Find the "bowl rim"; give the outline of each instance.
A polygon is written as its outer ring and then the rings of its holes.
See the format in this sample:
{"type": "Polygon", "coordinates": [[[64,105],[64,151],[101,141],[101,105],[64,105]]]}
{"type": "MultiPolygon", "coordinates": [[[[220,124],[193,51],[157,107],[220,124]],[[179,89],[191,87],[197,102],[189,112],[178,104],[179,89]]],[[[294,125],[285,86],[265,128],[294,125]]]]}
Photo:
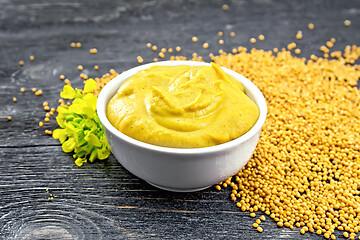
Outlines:
{"type": "MultiPolygon", "coordinates": [[[[114,91],[114,88],[119,89],[115,85],[121,84],[139,71],[155,65],[168,66],[188,65],[189,66],[211,66],[210,63],[191,61],[161,61],[141,65],[130,69],[121,73],[105,85],[98,96],[96,110],[101,123],[105,129],[118,138],[130,144],[140,148],[152,151],[176,154],[204,154],[221,152],[234,147],[248,140],[257,134],[261,129],[265,121],[267,113],[267,107],[265,98],[259,89],[251,81],[235,71],[222,67],[223,70],[243,84],[248,96],[248,92],[253,95],[253,100],[259,108],[259,118],[251,129],[241,136],[228,142],[213,146],[198,148],[176,148],[153,145],[153,144],[143,142],[130,137],[122,133],[111,124],[107,118],[106,113],[106,109],[108,102],[106,99],[111,92],[114,91]]],[[[113,95],[109,99],[109,100],[115,95],[113,95]]]]}

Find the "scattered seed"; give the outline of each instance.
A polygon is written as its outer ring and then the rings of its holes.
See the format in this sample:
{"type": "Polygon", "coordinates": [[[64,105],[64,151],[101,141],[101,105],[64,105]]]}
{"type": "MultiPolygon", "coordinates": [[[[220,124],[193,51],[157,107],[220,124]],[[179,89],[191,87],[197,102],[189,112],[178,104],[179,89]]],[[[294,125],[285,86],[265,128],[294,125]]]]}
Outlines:
{"type": "Polygon", "coordinates": [[[333,43],[331,41],[327,41],[326,44],[328,48],[332,48],[333,47],[333,43]]]}
{"type": "Polygon", "coordinates": [[[303,36],[301,31],[298,31],[296,35],[296,39],[302,39],[303,36]]]}
{"type": "Polygon", "coordinates": [[[138,63],[143,63],[143,58],[141,56],[137,56],[137,59],[138,63]]]}
{"type": "Polygon", "coordinates": [[[89,50],[90,54],[95,54],[99,51],[95,48],[93,48],[89,50]]]}
{"type": "Polygon", "coordinates": [[[349,20],[345,20],[344,23],[345,26],[350,26],[351,25],[351,21],[349,20]]]}
{"type": "Polygon", "coordinates": [[[227,4],[223,4],[222,7],[223,10],[228,10],[229,6],[227,4]]]}

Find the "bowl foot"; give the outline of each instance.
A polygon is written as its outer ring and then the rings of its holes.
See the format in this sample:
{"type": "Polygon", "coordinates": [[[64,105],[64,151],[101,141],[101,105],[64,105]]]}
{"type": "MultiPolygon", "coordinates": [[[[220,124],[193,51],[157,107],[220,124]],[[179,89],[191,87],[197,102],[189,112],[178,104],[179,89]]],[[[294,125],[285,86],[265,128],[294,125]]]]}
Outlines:
{"type": "Polygon", "coordinates": [[[193,188],[174,188],[163,186],[158,185],[147,181],[147,183],[148,183],[153,186],[160,189],[168,191],[177,192],[194,192],[203,190],[208,188],[212,186],[213,185],[205,186],[207,187],[193,188]]]}

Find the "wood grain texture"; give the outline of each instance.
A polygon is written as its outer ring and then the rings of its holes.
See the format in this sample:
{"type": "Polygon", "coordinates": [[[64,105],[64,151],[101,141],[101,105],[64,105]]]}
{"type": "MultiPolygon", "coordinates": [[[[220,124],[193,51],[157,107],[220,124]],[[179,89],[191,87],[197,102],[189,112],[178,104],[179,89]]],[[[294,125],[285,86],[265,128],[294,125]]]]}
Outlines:
{"type": "Polygon", "coordinates": [[[323,239],[315,234],[300,235],[299,231],[276,227],[276,223],[269,219],[262,224],[264,232],[259,234],[252,226],[254,220],[245,212],[241,212],[229,198],[229,190],[217,191],[213,188],[194,193],[174,193],[158,190],[129,173],[111,155],[108,160],[85,165],[80,168],[74,165],[71,155],[63,153],[58,142],[43,133],[44,129],[55,129],[54,118],[41,129],[37,123],[44,118],[43,101],[48,101],[51,107],[56,105],[63,82],[58,77],[63,73],[75,87],[82,87],[82,81],[76,68],[80,64],[85,67],[85,73],[92,77],[100,76],[113,68],[120,72],[137,65],[136,56],[141,55],[147,63],[158,55],[145,47],[145,43],[150,42],[160,47],[183,47],[181,54],[190,57],[194,51],[208,59],[208,54],[222,49],[228,51],[237,46],[253,47],[265,49],[280,48],[295,40],[296,31],[302,30],[304,38],[296,42],[302,51],[300,57],[307,57],[312,53],[320,55],[319,47],[332,37],[336,37],[335,49],[342,50],[346,44],[360,44],[360,1],[315,0],[295,1],[276,0],[242,1],[200,1],[190,0],[168,1],[98,1],[92,0],[86,1],[0,0],[0,191],[0,239],[204,239],[323,239]],[[263,33],[267,39],[250,46],[249,39],[263,33]],[[217,31],[225,31],[224,45],[218,45],[217,31]],[[29,90],[34,87],[44,90],[43,96],[36,96],[29,90]],[[74,49],[68,45],[72,42],[82,42],[83,47],[74,49]],[[95,47],[99,50],[97,55],[89,55],[89,49],[95,47]],[[347,29],[342,22],[349,18],[353,24],[347,29]],[[309,31],[306,27],[311,21],[316,27],[314,31],[309,31]],[[223,11],[220,6],[225,3],[229,5],[229,10],[223,11]],[[210,44],[209,50],[201,47],[204,41],[210,44]],[[199,38],[198,44],[191,41],[192,35],[199,38]],[[19,67],[18,60],[25,60],[24,67],[19,67]],[[101,67],[99,71],[92,70],[95,63],[101,67]],[[35,62],[28,61],[30,55],[35,55],[35,62]],[[237,33],[233,38],[228,35],[232,31],[237,33]],[[28,90],[24,93],[20,93],[21,86],[28,90]],[[3,118],[12,115],[12,122],[3,118]],[[17,97],[18,102],[13,104],[12,97],[17,97]]]}

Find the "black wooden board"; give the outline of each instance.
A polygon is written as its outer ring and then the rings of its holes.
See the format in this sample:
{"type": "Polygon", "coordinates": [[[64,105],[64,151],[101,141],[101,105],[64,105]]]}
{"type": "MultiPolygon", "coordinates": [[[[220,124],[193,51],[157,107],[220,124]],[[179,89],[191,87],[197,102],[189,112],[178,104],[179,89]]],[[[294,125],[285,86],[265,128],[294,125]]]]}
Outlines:
{"type": "MultiPolygon", "coordinates": [[[[145,47],[148,41],[160,47],[182,47],[181,55],[190,57],[194,51],[209,61],[208,54],[222,49],[228,51],[237,46],[253,47],[265,49],[280,48],[295,40],[297,30],[303,31],[303,39],[296,41],[302,52],[300,56],[308,58],[312,52],[320,56],[320,46],[332,37],[337,39],[334,49],[343,50],[346,44],[360,44],[360,1],[310,0],[299,0],[295,1],[275,0],[232,1],[228,0],[128,1],[20,0],[0,0],[0,204],[0,239],[322,239],[315,234],[301,235],[297,229],[278,228],[270,218],[262,224],[264,231],[260,234],[251,226],[254,221],[247,212],[241,212],[229,198],[229,190],[218,191],[213,188],[193,193],[175,193],[158,190],[126,171],[111,154],[108,160],[87,164],[80,168],[74,164],[71,155],[62,152],[59,142],[44,134],[44,128],[38,127],[38,122],[44,118],[43,101],[48,101],[51,106],[56,106],[63,83],[59,78],[62,73],[77,87],[83,86],[76,66],[82,64],[90,77],[101,76],[112,68],[120,72],[137,65],[136,56],[141,55],[147,63],[158,55],[145,47]],[[265,34],[265,40],[250,45],[249,38],[265,34]],[[43,95],[37,97],[29,90],[34,87],[43,90],[43,95]],[[219,45],[217,31],[224,31],[224,45],[219,45]],[[72,41],[82,43],[82,48],[73,48],[69,46],[72,41]],[[89,55],[89,49],[94,47],[98,49],[98,55],[89,55]],[[309,22],[316,24],[313,32],[306,29],[309,22]],[[345,18],[352,21],[351,27],[344,27],[345,18]],[[201,47],[204,41],[210,44],[209,50],[201,47]],[[191,41],[192,35],[200,38],[196,44],[191,41]],[[228,4],[229,10],[222,10],[222,4],[228,4]],[[92,70],[95,64],[99,65],[100,71],[92,70]],[[28,61],[30,55],[35,55],[35,61],[28,61]],[[25,61],[23,68],[17,63],[21,60],[25,61]],[[26,88],[26,93],[20,93],[21,86],[26,88]],[[231,31],[236,33],[235,37],[228,36],[231,31]],[[12,121],[7,121],[7,115],[12,115],[12,121]],[[17,97],[18,103],[13,103],[13,97],[17,97]]],[[[53,118],[46,128],[54,129],[56,125],[53,118]]]]}

